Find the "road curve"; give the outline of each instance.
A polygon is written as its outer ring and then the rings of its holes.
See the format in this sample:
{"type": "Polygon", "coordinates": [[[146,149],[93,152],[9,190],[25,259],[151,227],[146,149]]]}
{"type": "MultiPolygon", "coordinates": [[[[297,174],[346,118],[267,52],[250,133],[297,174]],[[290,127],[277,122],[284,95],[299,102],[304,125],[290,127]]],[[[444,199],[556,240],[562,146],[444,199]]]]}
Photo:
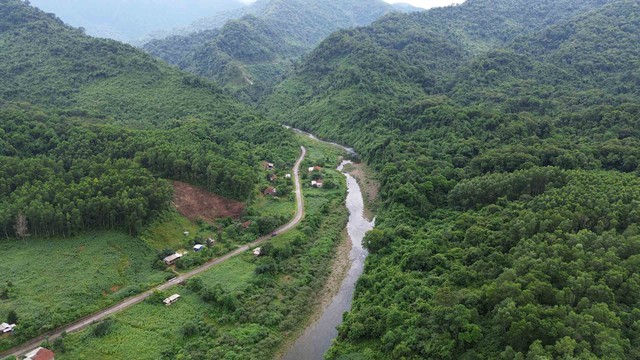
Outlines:
{"type": "MultiPolygon", "coordinates": [[[[60,336],[64,332],[70,333],[78,331],[94,323],[141,302],[153,294],[154,291],[163,291],[175,286],[187,280],[256,246],[257,246],[271,238],[268,234],[248,244],[244,245],[225,255],[214,259],[191,271],[174,278],[154,288],[132,297],[126,299],[116,304],[74,322],[51,331],[18,346],[0,353],[0,358],[7,357],[13,355],[17,357],[21,356],[34,349],[47,339],[52,340],[60,336]]],[[[301,221],[304,216],[304,204],[300,179],[299,172],[300,165],[306,155],[306,149],[301,145],[301,154],[293,167],[296,201],[296,213],[292,220],[274,231],[277,233],[285,232],[293,228],[301,221]]]]}

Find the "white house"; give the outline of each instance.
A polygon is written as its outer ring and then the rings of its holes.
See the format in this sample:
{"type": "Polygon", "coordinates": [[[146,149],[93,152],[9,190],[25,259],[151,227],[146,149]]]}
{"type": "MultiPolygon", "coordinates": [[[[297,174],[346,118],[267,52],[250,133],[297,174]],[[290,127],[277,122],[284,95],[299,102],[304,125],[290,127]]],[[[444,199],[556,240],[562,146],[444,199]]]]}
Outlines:
{"type": "Polygon", "coordinates": [[[260,256],[261,254],[261,248],[259,247],[253,250],[253,255],[256,256],[260,256]]]}
{"type": "Polygon", "coordinates": [[[311,186],[314,187],[320,188],[323,187],[323,180],[321,179],[317,180],[312,180],[311,182],[311,186]]]}
{"type": "Polygon", "coordinates": [[[174,294],[169,297],[163,300],[163,303],[167,306],[168,306],[176,302],[180,297],[180,295],[178,294],[174,294]]]}
{"type": "Polygon", "coordinates": [[[193,248],[194,251],[197,252],[201,251],[205,246],[201,244],[196,244],[193,248]]]}
{"type": "Polygon", "coordinates": [[[287,174],[286,173],[285,178],[289,179],[293,176],[291,174],[287,174]]]}

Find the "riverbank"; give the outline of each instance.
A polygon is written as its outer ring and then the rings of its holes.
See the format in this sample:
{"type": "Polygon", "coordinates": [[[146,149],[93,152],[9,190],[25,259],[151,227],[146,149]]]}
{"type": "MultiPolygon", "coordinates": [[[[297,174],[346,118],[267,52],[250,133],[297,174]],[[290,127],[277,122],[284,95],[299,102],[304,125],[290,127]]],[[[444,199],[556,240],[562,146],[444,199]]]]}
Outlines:
{"type": "Polygon", "coordinates": [[[300,326],[297,330],[292,332],[283,343],[280,349],[273,358],[276,359],[282,359],[291,348],[297,340],[307,329],[309,325],[318,321],[326,308],[330,305],[333,299],[338,292],[342,283],[348,272],[351,264],[349,257],[352,247],[352,242],[347,230],[346,226],[342,233],[341,241],[335,248],[335,255],[331,265],[331,271],[325,283],[324,287],[320,291],[316,300],[311,306],[312,310],[310,315],[304,322],[304,326],[300,326]]]}
{"type": "Polygon", "coordinates": [[[375,217],[375,213],[378,206],[380,183],[376,178],[372,170],[366,163],[361,162],[359,163],[352,163],[345,166],[343,171],[354,177],[357,181],[362,191],[364,204],[364,216],[371,222],[375,217]]]}
{"type": "Polygon", "coordinates": [[[362,247],[362,241],[366,233],[374,227],[374,223],[364,217],[364,203],[362,191],[356,179],[352,176],[344,172],[344,167],[352,162],[345,161],[337,168],[346,176],[348,192],[346,206],[349,211],[349,220],[346,227],[352,247],[349,252],[349,268],[346,274],[340,274],[339,264],[332,272],[343,278],[336,293],[335,287],[331,288],[336,282],[325,284],[325,292],[333,295],[330,303],[322,308],[320,314],[317,313],[310,317],[317,320],[310,323],[302,334],[287,351],[282,358],[286,360],[296,360],[300,359],[313,360],[322,360],[324,353],[328,350],[338,333],[336,328],[341,324],[344,312],[350,310],[356,283],[364,269],[364,265],[368,252],[362,247]]]}

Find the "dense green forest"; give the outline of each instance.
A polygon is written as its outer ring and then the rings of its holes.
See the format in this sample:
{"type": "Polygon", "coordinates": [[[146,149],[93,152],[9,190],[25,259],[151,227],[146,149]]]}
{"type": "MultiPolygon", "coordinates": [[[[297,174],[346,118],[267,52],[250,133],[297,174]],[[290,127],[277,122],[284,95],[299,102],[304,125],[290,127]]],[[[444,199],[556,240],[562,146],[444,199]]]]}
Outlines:
{"type": "Polygon", "coordinates": [[[57,19],[18,0],[0,1],[0,86],[0,172],[0,228],[3,236],[36,236],[69,235],[97,228],[104,229],[120,228],[136,234],[156,215],[169,207],[172,191],[166,179],[175,179],[202,186],[215,193],[240,200],[251,200],[261,179],[260,162],[267,159],[280,165],[292,164],[298,152],[293,136],[276,124],[264,120],[226,94],[216,85],[171,68],[130,46],[109,40],[91,38],[79,30],[67,26],[57,19]],[[24,225],[20,231],[17,225],[21,218],[24,225]]]}
{"type": "Polygon", "coordinates": [[[413,14],[389,16],[366,27],[332,33],[270,96],[263,107],[272,118],[353,146],[380,173],[382,206],[377,217],[377,228],[364,238],[371,254],[357,288],[352,311],[346,316],[336,343],[327,356],[332,359],[431,359],[638,358],[640,295],[634,262],[640,254],[640,150],[639,62],[640,6],[637,1],[516,1],[470,0],[462,5],[413,14]]]}
{"type": "Polygon", "coordinates": [[[369,24],[383,15],[394,11],[395,7],[380,0],[327,0],[321,1],[299,0],[271,0],[257,2],[248,14],[239,19],[229,21],[219,29],[201,31],[191,34],[170,36],[164,39],[154,40],[144,45],[144,49],[153,55],[192,73],[214,80],[232,90],[241,98],[247,101],[255,101],[272,87],[285,73],[299,56],[307,53],[331,32],[338,29],[369,24]]]}

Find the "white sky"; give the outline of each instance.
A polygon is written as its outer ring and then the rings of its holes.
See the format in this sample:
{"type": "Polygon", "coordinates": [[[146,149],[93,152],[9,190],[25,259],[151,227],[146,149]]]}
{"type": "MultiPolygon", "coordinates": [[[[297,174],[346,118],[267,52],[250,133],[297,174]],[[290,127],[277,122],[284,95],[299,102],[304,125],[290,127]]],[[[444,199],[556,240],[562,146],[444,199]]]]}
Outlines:
{"type": "Polygon", "coordinates": [[[384,0],[385,2],[392,3],[408,3],[414,6],[424,8],[426,9],[434,7],[438,7],[447,6],[456,3],[461,3],[465,0],[384,0]]]}
{"type": "MultiPolygon", "coordinates": [[[[461,3],[465,0],[384,0],[385,2],[392,3],[408,3],[414,6],[423,8],[428,9],[434,7],[440,7],[450,5],[456,3],[461,3]]],[[[242,2],[247,4],[255,2],[255,0],[239,0],[242,2]]]]}

